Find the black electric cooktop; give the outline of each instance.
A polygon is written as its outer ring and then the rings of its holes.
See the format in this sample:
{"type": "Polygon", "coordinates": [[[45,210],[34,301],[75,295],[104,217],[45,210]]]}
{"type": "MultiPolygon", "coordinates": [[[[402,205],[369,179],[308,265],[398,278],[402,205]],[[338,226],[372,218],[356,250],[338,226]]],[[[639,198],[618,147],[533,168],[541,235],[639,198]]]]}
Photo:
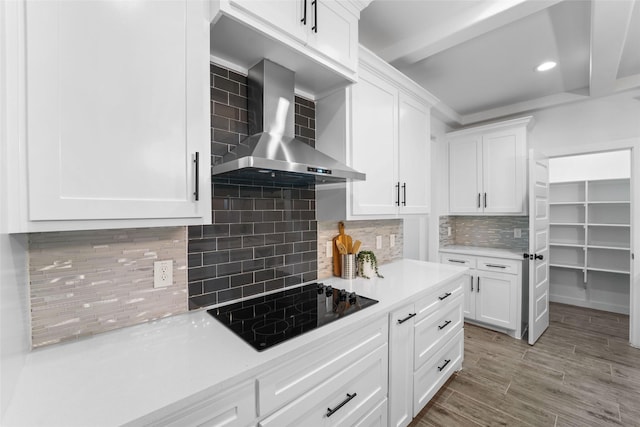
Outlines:
{"type": "Polygon", "coordinates": [[[289,339],[300,335],[346,316],[378,302],[378,301],[318,283],[307,285],[208,310],[208,313],[220,321],[257,350],[261,351],[289,339]]]}

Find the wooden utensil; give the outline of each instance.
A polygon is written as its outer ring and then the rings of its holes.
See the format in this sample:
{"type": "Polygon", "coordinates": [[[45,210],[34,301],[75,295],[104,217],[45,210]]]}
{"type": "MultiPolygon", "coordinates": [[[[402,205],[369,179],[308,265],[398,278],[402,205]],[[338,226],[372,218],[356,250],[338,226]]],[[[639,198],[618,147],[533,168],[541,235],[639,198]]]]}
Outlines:
{"type": "Polygon", "coordinates": [[[344,245],[348,254],[351,247],[351,237],[345,234],[344,227],[344,222],[340,221],[338,225],[339,230],[339,234],[332,239],[333,257],[333,272],[334,276],[341,277],[341,260],[340,253],[336,244],[336,242],[340,242],[344,245]]]}
{"type": "Polygon", "coordinates": [[[339,241],[336,241],[336,245],[340,254],[342,255],[346,255],[348,253],[345,245],[339,241]]]}
{"type": "Polygon", "coordinates": [[[362,242],[358,240],[357,239],[353,245],[352,252],[350,253],[357,254],[362,242]]]}

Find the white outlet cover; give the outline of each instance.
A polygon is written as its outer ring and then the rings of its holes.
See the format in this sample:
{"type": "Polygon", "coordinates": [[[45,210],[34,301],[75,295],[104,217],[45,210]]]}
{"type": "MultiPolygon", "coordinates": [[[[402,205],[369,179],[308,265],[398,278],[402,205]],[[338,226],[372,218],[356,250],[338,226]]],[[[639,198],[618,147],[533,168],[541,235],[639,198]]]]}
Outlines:
{"type": "Polygon", "coordinates": [[[382,236],[376,236],[376,249],[381,249],[382,247],[382,236]]]}
{"type": "Polygon", "coordinates": [[[326,244],[326,252],[325,254],[326,258],[331,258],[333,255],[333,242],[331,241],[327,241],[326,244]]]}
{"type": "Polygon", "coordinates": [[[521,235],[521,229],[519,228],[514,228],[514,238],[519,238],[523,237],[521,235]]]}
{"type": "Polygon", "coordinates": [[[168,287],[173,284],[173,260],[165,260],[163,261],[158,261],[154,262],[154,288],[168,287]]]}
{"type": "Polygon", "coordinates": [[[395,238],[396,238],[395,234],[391,234],[390,237],[390,247],[395,247],[395,238]]]}

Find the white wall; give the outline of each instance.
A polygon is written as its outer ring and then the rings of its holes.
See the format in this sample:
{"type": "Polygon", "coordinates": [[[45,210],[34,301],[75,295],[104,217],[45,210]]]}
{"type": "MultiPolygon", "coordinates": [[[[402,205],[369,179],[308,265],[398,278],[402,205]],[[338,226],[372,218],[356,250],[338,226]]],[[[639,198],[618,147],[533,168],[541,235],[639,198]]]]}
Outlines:
{"type": "Polygon", "coordinates": [[[12,236],[2,233],[5,228],[7,203],[4,197],[7,193],[6,164],[6,147],[8,134],[7,127],[7,106],[6,67],[7,47],[5,43],[7,38],[2,34],[6,27],[5,23],[6,2],[0,0],[0,60],[0,424],[17,383],[28,351],[30,346],[29,337],[27,295],[27,258],[26,235],[12,236]]]}
{"type": "Polygon", "coordinates": [[[446,139],[446,134],[449,130],[445,123],[432,116],[431,119],[431,164],[431,213],[429,217],[429,261],[438,262],[439,234],[439,216],[447,214],[448,208],[448,151],[446,139]]]}

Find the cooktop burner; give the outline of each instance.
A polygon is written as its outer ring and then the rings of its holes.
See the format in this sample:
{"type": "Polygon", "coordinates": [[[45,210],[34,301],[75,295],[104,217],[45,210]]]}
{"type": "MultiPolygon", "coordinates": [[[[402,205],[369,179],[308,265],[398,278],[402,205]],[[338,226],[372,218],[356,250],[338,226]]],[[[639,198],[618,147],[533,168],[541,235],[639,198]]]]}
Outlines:
{"type": "Polygon", "coordinates": [[[208,313],[220,321],[257,350],[261,351],[289,339],[348,315],[374,304],[379,301],[342,290],[334,289],[321,283],[313,283],[300,287],[286,290],[272,294],[251,299],[241,302],[208,310],[208,313]]]}

